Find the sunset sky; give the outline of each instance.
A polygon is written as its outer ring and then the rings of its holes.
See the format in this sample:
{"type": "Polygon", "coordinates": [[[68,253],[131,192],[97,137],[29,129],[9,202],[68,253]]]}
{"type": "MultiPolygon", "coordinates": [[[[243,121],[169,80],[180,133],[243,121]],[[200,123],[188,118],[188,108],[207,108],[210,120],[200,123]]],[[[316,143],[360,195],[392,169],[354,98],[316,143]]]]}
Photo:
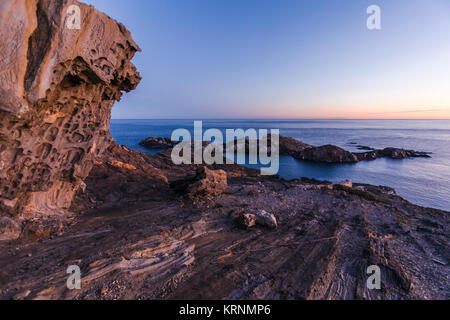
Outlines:
{"type": "Polygon", "coordinates": [[[312,0],[308,1],[286,0],[85,0],[125,25],[143,50],[133,60],[144,79],[138,88],[125,96],[113,109],[113,118],[193,118],[197,119],[216,118],[394,118],[450,119],[450,0],[312,0]],[[381,30],[366,29],[367,7],[373,3],[381,7],[381,30]]]}

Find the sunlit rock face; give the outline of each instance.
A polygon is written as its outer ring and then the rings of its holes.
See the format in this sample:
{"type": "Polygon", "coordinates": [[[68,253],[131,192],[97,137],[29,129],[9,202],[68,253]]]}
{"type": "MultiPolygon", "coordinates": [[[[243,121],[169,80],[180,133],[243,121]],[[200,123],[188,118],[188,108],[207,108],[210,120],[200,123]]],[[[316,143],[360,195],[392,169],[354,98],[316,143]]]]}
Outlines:
{"type": "Polygon", "coordinates": [[[110,113],[114,102],[120,100],[123,91],[133,90],[141,79],[135,67],[130,61],[139,49],[124,26],[92,7],[72,0],[1,0],[0,6],[0,216],[9,216],[17,220],[28,218],[62,214],[70,206],[75,193],[89,173],[96,157],[108,147],[111,140],[109,129],[110,113]]]}

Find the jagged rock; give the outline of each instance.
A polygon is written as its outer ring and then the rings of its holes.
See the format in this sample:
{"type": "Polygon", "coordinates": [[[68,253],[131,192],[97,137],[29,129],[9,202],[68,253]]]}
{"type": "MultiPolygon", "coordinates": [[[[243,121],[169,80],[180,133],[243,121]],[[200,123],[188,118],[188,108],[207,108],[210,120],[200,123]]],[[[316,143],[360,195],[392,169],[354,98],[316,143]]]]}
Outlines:
{"type": "Polygon", "coordinates": [[[163,150],[172,148],[176,143],[169,138],[152,137],[148,137],[139,142],[139,146],[140,145],[149,149],[161,149],[163,150]]]}
{"type": "Polygon", "coordinates": [[[92,168],[95,158],[107,148],[111,140],[109,129],[110,112],[114,102],[120,99],[123,91],[134,90],[141,78],[130,61],[139,49],[124,26],[98,11],[94,7],[68,0],[8,0],[0,2],[0,50],[2,56],[0,66],[0,207],[14,217],[51,214],[70,207],[73,197],[92,168]],[[68,29],[66,23],[70,16],[68,9],[70,5],[77,5],[81,12],[81,29],[68,29]]]}
{"type": "MultiPolygon", "coordinates": [[[[309,179],[288,181],[276,178],[254,175],[250,169],[234,166],[221,166],[228,174],[239,169],[240,174],[227,178],[227,191],[200,206],[185,201],[158,178],[159,173],[175,182],[196,172],[196,165],[173,166],[170,162],[170,152],[153,155],[112,144],[98,160],[86,182],[86,192],[77,194],[76,203],[85,203],[85,197],[94,197],[94,209],[72,208],[77,213],[72,224],[59,236],[40,242],[0,241],[0,299],[11,299],[18,293],[31,290],[27,299],[181,299],[186,296],[196,299],[445,299],[449,290],[448,280],[449,220],[448,212],[416,206],[396,195],[390,188],[356,184],[351,188],[341,186],[330,190],[331,183],[309,179]],[[259,211],[253,208],[262,208],[276,217],[278,228],[270,232],[261,228],[239,229],[232,221],[242,212],[256,216],[259,211]],[[82,289],[67,291],[66,267],[74,264],[79,265],[83,275],[82,289]],[[367,267],[374,264],[381,268],[382,290],[367,290],[367,267]],[[137,170],[124,170],[107,164],[113,159],[136,166],[137,170]],[[107,193],[120,195],[122,205],[100,201],[107,193]],[[259,191],[249,194],[249,187],[259,191]]],[[[214,170],[220,166],[209,166],[214,170]]]]}
{"type": "Polygon", "coordinates": [[[366,160],[372,160],[385,157],[385,158],[398,159],[414,158],[417,157],[430,158],[429,153],[425,152],[420,152],[412,150],[408,150],[389,147],[391,148],[387,148],[380,150],[376,150],[372,149],[373,151],[362,153],[355,153],[359,161],[366,160]]]}
{"type": "Polygon", "coordinates": [[[262,226],[265,226],[271,228],[277,228],[278,224],[276,219],[274,215],[265,211],[266,210],[258,210],[253,213],[256,218],[256,223],[262,226]]]}
{"type": "Polygon", "coordinates": [[[131,151],[124,146],[120,146],[113,142],[102,155],[97,157],[93,168],[89,176],[85,181],[86,186],[85,191],[77,193],[81,199],[73,203],[71,210],[79,210],[90,206],[93,204],[105,206],[109,206],[114,204],[118,204],[123,200],[125,201],[154,198],[148,194],[153,194],[156,189],[158,192],[158,197],[167,197],[168,192],[170,191],[167,177],[163,174],[161,170],[149,163],[145,158],[149,156],[147,153],[136,150],[131,151]]]}
{"type": "Polygon", "coordinates": [[[336,146],[332,145],[323,145],[325,146],[307,148],[292,155],[296,159],[316,162],[337,163],[354,163],[358,162],[358,158],[352,153],[336,146]]]}
{"type": "Polygon", "coordinates": [[[195,176],[189,177],[186,179],[180,181],[176,181],[171,184],[174,189],[185,194],[189,198],[201,197],[208,196],[218,196],[226,190],[227,186],[227,175],[225,171],[221,170],[211,170],[204,166],[197,169],[195,176]]]}
{"type": "Polygon", "coordinates": [[[21,232],[21,228],[18,223],[7,217],[0,217],[0,240],[14,240],[18,238],[19,238],[21,232]]]}
{"type": "Polygon", "coordinates": [[[407,150],[396,148],[387,148],[380,150],[365,146],[356,146],[360,150],[371,150],[367,152],[353,153],[333,145],[326,145],[317,147],[304,144],[301,142],[297,143],[293,142],[294,138],[288,138],[280,136],[280,154],[290,155],[296,159],[315,162],[334,163],[354,163],[367,160],[374,160],[378,158],[404,159],[407,158],[420,157],[431,158],[428,152],[420,152],[412,150],[407,150]]]}

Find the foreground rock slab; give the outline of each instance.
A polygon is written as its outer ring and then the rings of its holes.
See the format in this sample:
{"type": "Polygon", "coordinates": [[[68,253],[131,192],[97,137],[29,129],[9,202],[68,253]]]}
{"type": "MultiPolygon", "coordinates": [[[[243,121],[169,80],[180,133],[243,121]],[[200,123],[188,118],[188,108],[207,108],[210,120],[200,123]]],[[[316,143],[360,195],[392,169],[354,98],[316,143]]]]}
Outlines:
{"type": "Polygon", "coordinates": [[[205,166],[198,168],[195,175],[186,179],[174,182],[171,185],[174,189],[180,192],[184,193],[185,196],[192,199],[198,197],[214,196],[218,196],[226,190],[227,186],[227,173],[222,170],[213,170],[209,169],[205,166]]]}

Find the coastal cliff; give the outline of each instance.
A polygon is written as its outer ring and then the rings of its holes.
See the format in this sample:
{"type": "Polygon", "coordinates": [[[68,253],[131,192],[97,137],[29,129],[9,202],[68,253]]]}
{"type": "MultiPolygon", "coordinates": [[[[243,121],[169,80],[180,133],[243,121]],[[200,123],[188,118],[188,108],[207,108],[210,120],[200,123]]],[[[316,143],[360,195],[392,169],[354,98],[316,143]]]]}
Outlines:
{"type": "MultiPolygon", "coordinates": [[[[448,279],[450,221],[448,212],[416,206],[398,196],[392,188],[346,182],[334,183],[304,179],[287,181],[274,176],[260,176],[259,171],[236,165],[174,165],[171,160],[171,142],[166,139],[148,140],[153,146],[163,144],[166,151],[153,155],[115,144],[109,133],[110,112],[114,102],[120,99],[122,92],[134,89],[141,79],[130,60],[139,49],[124,26],[92,8],[74,1],[38,0],[8,0],[0,3],[0,162],[0,299],[350,299],[448,299],[450,290],[448,279]],[[381,270],[381,290],[370,290],[367,286],[367,267],[377,265],[381,270]],[[77,4],[81,10],[81,29],[66,29],[68,7],[77,4]],[[67,286],[67,267],[77,265],[81,272],[81,289],[70,290],[67,286]]],[[[285,138],[280,150],[283,154],[312,148],[301,142],[285,138]]],[[[313,153],[310,157],[330,156],[326,148],[325,153],[313,153]]]]}
{"type": "Polygon", "coordinates": [[[20,224],[34,218],[41,219],[47,215],[55,219],[66,214],[78,189],[84,186],[83,180],[87,177],[94,164],[94,158],[102,153],[108,146],[111,140],[109,129],[110,113],[114,102],[120,100],[123,91],[133,90],[140,81],[139,73],[130,61],[139,49],[124,26],[90,6],[69,0],[58,1],[50,0],[9,0],[0,2],[0,50],[2,57],[0,61],[0,210],[20,224]],[[80,28],[68,28],[68,20],[73,16],[69,8],[75,4],[79,10],[80,28]]]}

